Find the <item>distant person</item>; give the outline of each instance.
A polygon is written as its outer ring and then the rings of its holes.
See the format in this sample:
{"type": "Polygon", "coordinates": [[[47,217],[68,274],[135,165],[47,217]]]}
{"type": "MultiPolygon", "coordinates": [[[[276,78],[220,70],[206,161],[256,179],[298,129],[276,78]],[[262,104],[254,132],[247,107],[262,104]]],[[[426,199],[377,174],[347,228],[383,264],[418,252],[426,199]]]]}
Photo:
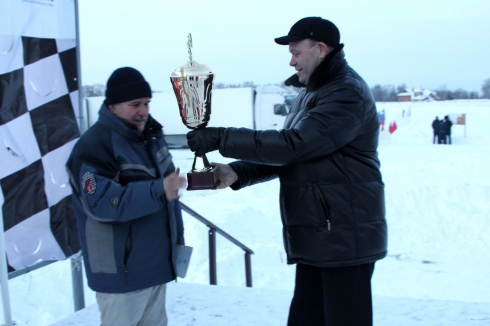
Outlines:
{"type": "Polygon", "coordinates": [[[446,124],[444,120],[440,120],[439,124],[438,135],[438,143],[441,144],[447,144],[447,137],[446,139],[447,133],[447,128],[446,124]]]}
{"type": "Polygon", "coordinates": [[[446,132],[447,144],[451,144],[451,129],[453,124],[451,120],[450,120],[448,115],[447,114],[444,118],[444,124],[446,132]]]}
{"type": "Polygon", "coordinates": [[[438,140],[438,136],[440,125],[440,121],[437,115],[432,123],[433,135],[433,144],[439,143],[438,140]]]}
{"type": "Polygon", "coordinates": [[[166,143],[163,137],[162,126],[149,115],[149,104],[152,93],[149,85],[140,72],[133,68],[125,67],[115,70],[107,81],[106,98],[100,109],[98,121],[80,137],[74,148],[67,163],[73,191],[73,204],[76,216],[88,284],[95,293],[101,316],[101,325],[168,325],[165,304],[167,283],[176,279],[173,259],[177,244],[184,244],[184,234],[178,190],[185,186],[186,179],[179,176],[179,169],[175,169],[166,143]]]}
{"type": "Polygon", "coordinates": [[[235,190],[277,178],[280,182],[280,203],[285,248],[288,264],[296,264],[295,289],[289,312],[288,325],[372,325],[372,306],[371,279],[376,261],[387,255],[387,229],[384,190],[377,150],[380,125],[374,100],[368,85],[346,62],[339,31],[333,23],[320,17],[308,17],[300,20],[292,26],[287,36],[276,38],[275,43],[288,46],[291,54],[290,66],[297,72],[284,83],[288,86],[305,87],[293,103],[282,130],[255,130],[243,128],[205,128],[189,132],[187,136],[190,149],[199,155],[219,149],[221,156],[238,159],[228,165],[212,163],[217,167],[218,188],[230,187],[235,190]]]}

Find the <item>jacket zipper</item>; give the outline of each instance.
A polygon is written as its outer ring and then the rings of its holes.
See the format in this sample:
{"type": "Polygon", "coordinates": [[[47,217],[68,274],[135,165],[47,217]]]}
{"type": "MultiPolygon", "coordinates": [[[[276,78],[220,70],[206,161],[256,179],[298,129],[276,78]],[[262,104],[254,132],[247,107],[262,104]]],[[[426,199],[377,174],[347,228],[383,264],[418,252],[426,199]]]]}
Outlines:
{"type": "Polygon", "coordinates": [[[128,283],[128,273],[126,264],[123,265],[124,273],[124,284],[127,285],[128,283]]]}
{"type": "Polygon", "coordinates": [[[330,223],[329,214],[327,213],[328,211],[322,195],[319,189],[317,189],[318,193],[324,213],[327,217],[326,221],[327,225],[327,230],[329,231],[331,230],[330,223]]]}
{"type": "Polygon", "coordinates": [[[127,263],[129,256],[130,253],[132,249],[132,227],[130,226],[128,234],[128,238],[126,242],[125,252],[123,266],[124,276],[124,280],[126,286],[128,283],[128,276],[127,263]]]}

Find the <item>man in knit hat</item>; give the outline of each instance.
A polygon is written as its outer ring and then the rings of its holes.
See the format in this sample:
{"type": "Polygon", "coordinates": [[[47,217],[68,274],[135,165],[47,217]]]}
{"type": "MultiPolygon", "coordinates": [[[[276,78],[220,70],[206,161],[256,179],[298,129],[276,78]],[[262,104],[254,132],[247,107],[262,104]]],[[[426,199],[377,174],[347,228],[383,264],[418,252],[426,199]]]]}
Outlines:
{"type": "Polygon", "coordinates": [[[288,46],[291,57],[289,64],[297,71],[284,84],[304,88],[293,103],[282,130],[252,130],[244,128],[205,128],[189,132],[187,136],[190,147],[198,156],[217,149],[222,156],[240,160],[229,164],[215,164],[220,182],[219,189],[230,186],[233,190],[278,178],[280,182],[280,203],[284,243],[288,264],[296,264],[295,289],[289,312],[288,325],[348,325],[363,326],[372,325],[371,279],[375,263],[387,255],[387,226],[385,218],[384,188],[377,151],[380,124],[374,100],[368,85],[346,62],[338,28],[331,21],[318,17],[307,17],[295,22],[287,35],[275,39],[276,43],[288,46]]]}
{"type": "Polygon", "coordinates": [[[73,191],[73,205],[75,212],[88,284],[95,292],[101,315],[101,325],[168,325],[165,307],[166,283],[176,279],[175,263],[176,247],[184,244],[184,234],[179,197],[179,189],[185,187],[186,179],[179,175],[179,169],[175,169],[166,143],[163,137],[162,126],[149,115],[149,105],[152,94],[150,86],[138,70],[128,67],[116,69],[107,81],[106,98],[100,109],[98,121],[79,138],[68,160],[67,165],[73,191]]]}

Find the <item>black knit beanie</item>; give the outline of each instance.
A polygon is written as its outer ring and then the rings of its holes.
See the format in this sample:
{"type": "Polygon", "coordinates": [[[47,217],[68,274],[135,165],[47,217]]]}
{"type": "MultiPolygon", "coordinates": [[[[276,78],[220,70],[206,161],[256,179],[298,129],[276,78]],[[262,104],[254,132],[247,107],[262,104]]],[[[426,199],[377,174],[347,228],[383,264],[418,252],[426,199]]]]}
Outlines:
{"type": "Polygon", "coordinates": [[[130,67],[123,67],[115,70],[109,78],[107,82],[106,92],[105,93],[106,97],[105,102],[106,106],[128,101],[139,98],[147,97],[151,98],[152,94],[150,86],[139,71],[130,67]]]}

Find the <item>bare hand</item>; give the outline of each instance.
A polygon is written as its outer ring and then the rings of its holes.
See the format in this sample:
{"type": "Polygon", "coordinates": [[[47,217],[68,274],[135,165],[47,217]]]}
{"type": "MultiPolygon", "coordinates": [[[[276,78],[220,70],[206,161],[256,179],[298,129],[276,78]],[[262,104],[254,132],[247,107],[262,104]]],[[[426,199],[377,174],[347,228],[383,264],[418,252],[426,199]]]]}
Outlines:
{"type": "Polygon", "coordinates": [[[167,200],[174,200],[180,198],[179,189],[185,188],[187,181],[185,177],[179,175],[180,173],[180,168],[177,168],[175,171],[164,178],[163,183],[167,200]]]}
{"type": "Polygon", "coordinates": [[[210,166],[217,167],[217,168],[215,173],[218,178],[217,189],[223,189],[229,186],[235,182],[238,178],[238,177],[234,170],[228,164],[224,164],[216,163],[212,162],[210,166]]]}

